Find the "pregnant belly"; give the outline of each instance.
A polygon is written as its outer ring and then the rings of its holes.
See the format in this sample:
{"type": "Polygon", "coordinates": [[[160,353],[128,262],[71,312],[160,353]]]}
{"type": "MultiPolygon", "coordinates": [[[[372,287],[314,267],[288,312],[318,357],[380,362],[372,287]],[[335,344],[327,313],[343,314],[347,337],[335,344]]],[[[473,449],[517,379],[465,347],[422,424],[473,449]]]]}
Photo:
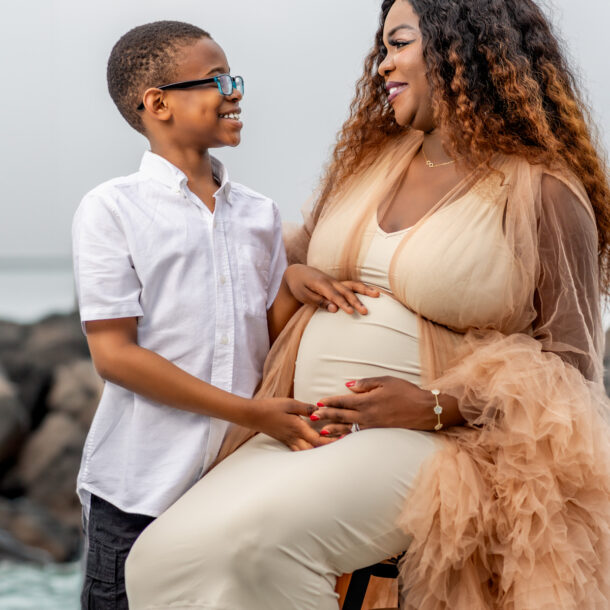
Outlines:
{"type": "Polygon", "coordinates": [[[401,378],[416,384],[420,383],[420,366],[417,324],[417,317],[392,297],[383,294],[377,299],[360,295],[360,299],[370,312],[366,315],[355,314],[349,315],[342,311],[333,314],[323,310],[316,311],[307,326],[301,340],[295,367],[294,393],[295,399],[314,404],[322,398],[349,392],[345,386],[346,381],[367,377],[389,375],[401,378]]]}

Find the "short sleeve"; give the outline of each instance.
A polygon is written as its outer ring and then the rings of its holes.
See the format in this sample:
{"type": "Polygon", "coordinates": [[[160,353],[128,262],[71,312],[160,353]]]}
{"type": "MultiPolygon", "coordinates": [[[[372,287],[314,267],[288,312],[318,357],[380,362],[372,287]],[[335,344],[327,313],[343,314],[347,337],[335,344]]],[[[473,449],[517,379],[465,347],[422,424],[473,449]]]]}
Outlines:
{"type": "Polygon", "coordinates": [[[140,302],[141,285],[132,261],[127,241],[118,216],[111,203],[103,197],[89,194],[83,199],[75,215],[72,228],[74,274],[82,326],[87,321],[142,316],[143,312],[140,302]]]}
{"type": "Polygon", "coordinates": [[[568,186],[556,178],[546,174],[542,176],[541,193],[541,205],[538,233],[540,270],[535,299],[537,318],[534,324],[534,337],[542,343],[543,350],[555,353],[565,361],[578,369],[588,380],[601,380],[602,367],[601,354],[603,337],[601,323],[601,309],[598,264],[598,244],[596,224],[585,204],[568,186]]]}
{"type": "Polygon", "coordinates": [[[271,255],[269,283],[267,301],[267,310],[271,307],[278,293],[287,264],[286,254],[282,234],[282,225],[280,215],[276,205],[274,203],[273,236],[272,234],[273,245],[271,255]]]}

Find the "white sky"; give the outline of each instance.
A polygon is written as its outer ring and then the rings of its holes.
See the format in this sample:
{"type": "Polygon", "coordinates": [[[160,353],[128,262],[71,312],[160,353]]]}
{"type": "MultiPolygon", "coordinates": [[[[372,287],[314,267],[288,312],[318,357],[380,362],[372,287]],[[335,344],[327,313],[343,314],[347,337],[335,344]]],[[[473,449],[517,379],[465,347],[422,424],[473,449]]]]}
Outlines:
{"type": "MultiPolygon", "coordinates": [[[[376,30],[380,0],[174,0],[170,3],[159,0],[9,0],[3,4],[3,17],[0,26],[0,55],[2,59],[2,93],[0,97],[0,184],[2,191],[0,218],[0,257],[68,257],[70,253],[70,226],[73,213],[83,193],[106,179],[135,171],[147,142],[128,127],[114,107],[106,91],[105,72],[106,59],[114,42],[132,26],[160,19],[176,19],[194,23],[209,31],[226,51],[233,73],[245,76],[247,94],[242,104],[245,123],[240,147],[215,153],[227,164],[231,177],[276,199],[285,220],[298,220],[300,207],[309,196],[328,157],[337,132],[345,118],[355,82],[376,30]]],[[[605,138],[605,148],[610,149],[610,96],[607,25],[610,21],[609,0],[554,0],[554,18],[565,38],[575,63],[582,68],[583,82],[605,138]]]]}

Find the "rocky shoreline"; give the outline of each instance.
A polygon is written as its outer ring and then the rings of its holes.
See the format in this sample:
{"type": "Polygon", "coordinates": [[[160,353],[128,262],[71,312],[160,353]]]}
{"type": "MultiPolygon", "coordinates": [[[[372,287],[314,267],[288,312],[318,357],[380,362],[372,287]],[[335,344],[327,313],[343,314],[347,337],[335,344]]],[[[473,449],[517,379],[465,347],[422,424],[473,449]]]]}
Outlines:
{"type": "Polygon", "coordinates": [[[67,315],[53,315],[33,324],[0,323],[0,557],[34,561],[70,561],[79,556],[81,544],[81,508],[74,490],[83,444],[97,404],[102,384],[91,363],[85,338],[81,331],[77,313],[67,315]]]}
{"type": "MultiPolygon", "coordinates": [[[[52,315],[34,324],[20,324],[0,321],[0,560],[5,558],[39,562],[64,562],[76,559],[81,551],[81,507],[75,492],[75,483],[84,441],[95,411],[103,384],[92,366],[85,338],[81,331],[77,312],[66,315],[52,315]]],[[[610,332],[606,338],[605,362],[607,372],[610,362],[610,332]]],[[[610,389],[610,376],[606,375],[606,390],[610,389]]]]}

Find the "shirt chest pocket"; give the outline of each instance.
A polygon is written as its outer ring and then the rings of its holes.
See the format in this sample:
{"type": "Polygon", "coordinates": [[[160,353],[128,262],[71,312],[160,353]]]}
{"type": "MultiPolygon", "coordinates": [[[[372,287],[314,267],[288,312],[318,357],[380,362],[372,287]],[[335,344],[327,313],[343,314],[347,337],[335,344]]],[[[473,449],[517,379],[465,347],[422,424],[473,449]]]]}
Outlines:
{"type": "Polygon", "coordinates": [[[238,244],[236,248],[237,253],[238,279],[238,289],[239,293],[237,305],[242,307],[244,312],[251,316],[266,317],[270,272],[270,253],[264,248],[251,244],[238,244]]]}

